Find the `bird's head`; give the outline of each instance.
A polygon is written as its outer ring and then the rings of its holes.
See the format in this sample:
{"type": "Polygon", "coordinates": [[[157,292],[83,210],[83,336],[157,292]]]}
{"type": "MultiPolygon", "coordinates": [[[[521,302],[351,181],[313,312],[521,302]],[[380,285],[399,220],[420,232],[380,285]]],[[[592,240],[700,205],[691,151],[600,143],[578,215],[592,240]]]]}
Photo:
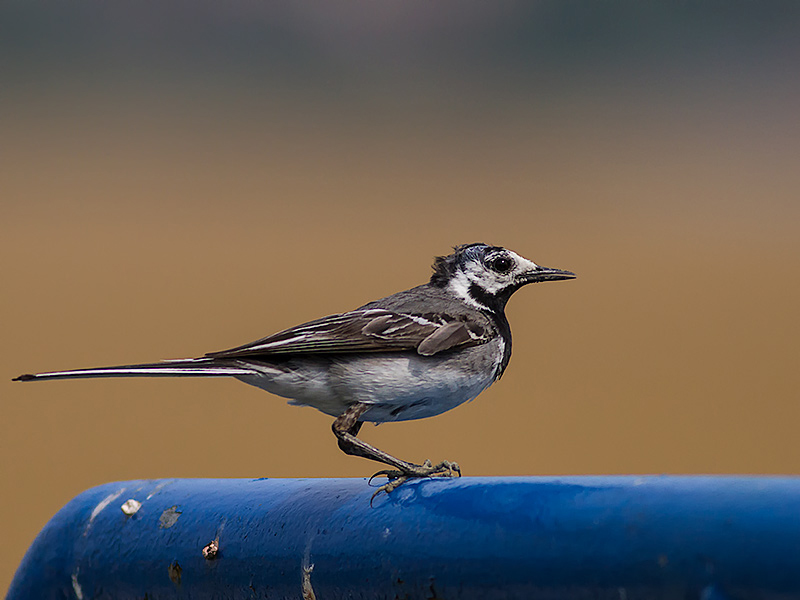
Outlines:
{"type": "Polygon", "coordinates": [[[482,243],[474,243],[455,247],[452,254],[435,259],[431,284],[438,287],[446,287],[469,304],[477,308],[495,311],[502,311],[511,295],[523,286],[531,283],[571,279],[575,278],[575,274],[569,271],[539,266],[535,263],[507,249],[482,243]]]}

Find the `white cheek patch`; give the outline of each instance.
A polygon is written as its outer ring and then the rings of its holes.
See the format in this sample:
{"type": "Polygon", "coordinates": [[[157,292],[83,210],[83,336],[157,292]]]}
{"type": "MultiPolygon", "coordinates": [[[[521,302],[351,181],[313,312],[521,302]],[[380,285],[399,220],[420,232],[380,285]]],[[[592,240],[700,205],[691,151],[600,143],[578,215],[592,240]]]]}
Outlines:
{"type": "Polygon", "coordinates": [[[479,309],[489,309],[479,302],[469,293],[469,289],[473,282],[470,279],[467,274],[460,270],[458,270],[455,275],[450,281],[448,287],[455,295],[459,297],[472,307],[479,309]]]}
{"type": "Polygon", "coordinates": [[[471,265],[467,274],[469,280],[490,294],[495,295],[508,285],[510,278],[505,277],[487,269],[482,266],[471,265]]]}

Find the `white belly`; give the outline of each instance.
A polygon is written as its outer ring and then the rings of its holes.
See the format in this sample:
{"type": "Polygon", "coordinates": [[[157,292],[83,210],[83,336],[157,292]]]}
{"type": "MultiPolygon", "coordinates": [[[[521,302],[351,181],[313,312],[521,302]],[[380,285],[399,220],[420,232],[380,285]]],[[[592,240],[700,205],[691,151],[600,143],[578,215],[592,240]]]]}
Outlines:
{"type": "Polygon", "coordinates": [[[329,415],[338,416],[354,403],[359,402],[373,406],[363,415],[362,420],[372,422],[383,422],[419,419],[438,415],[474,398],[495,380],[495,368],[503,351],[499,343],[490,343],[458,352],[429,357],[408,353],[365,354],[358,356],[344,356],[340,358],[294,360],[280,369],[265,366],[258,375],[237,377],[243,381],[284,397],[291,398],[293,404],[312,406],[329,415]]]}

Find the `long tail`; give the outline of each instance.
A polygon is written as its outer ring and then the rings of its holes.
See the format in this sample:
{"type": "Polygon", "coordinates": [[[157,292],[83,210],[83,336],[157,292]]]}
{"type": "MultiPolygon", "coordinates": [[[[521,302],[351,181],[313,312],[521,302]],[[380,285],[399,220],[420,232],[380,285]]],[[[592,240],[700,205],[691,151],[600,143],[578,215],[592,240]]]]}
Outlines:
{"type": "Polygon", "coordinates": [[[232,376],[253,374],[255,370],[249,369],[240,362],[208,358],[170,360],[152,363],[60,371],[21,375],[12,381],[26,381],[54,379],[121,377],[165,377],[232,376]]]}

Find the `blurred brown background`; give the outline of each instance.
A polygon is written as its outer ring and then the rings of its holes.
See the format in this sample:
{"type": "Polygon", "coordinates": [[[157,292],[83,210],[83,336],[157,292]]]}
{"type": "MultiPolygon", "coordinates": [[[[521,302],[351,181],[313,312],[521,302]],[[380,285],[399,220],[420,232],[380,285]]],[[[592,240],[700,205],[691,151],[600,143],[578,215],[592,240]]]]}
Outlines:
{"type": "Polygon", "coordinates": [[[455,458],[468,475],[628,473],[798,473],[800,286],[800,76],[800,5],[788,3],[502,3],[300,3],[268,8],[253,2],[202,4],[172,2],[3,3],[0,9],[0,208],[2,355],[0,442],[1,591],[39,529],[69,499],[90,486],[114,480],[171,477],[352,477],[370,475],[376,466],[338,451],[327,417],[231,380],[102,380],[20,384],[9,380],[20,373],[193,356],[246,342],[311,318],[345,310],[427,280],[431,258],[458,243],[484,241],[507,246],[542,264],[576,271],[577,281],[528,287],[513,298],[508,311],[515,337],[514,356],[505,377],[476,401],[435,419],[365,428],[363,437],[408,460],[455,458]]]}

